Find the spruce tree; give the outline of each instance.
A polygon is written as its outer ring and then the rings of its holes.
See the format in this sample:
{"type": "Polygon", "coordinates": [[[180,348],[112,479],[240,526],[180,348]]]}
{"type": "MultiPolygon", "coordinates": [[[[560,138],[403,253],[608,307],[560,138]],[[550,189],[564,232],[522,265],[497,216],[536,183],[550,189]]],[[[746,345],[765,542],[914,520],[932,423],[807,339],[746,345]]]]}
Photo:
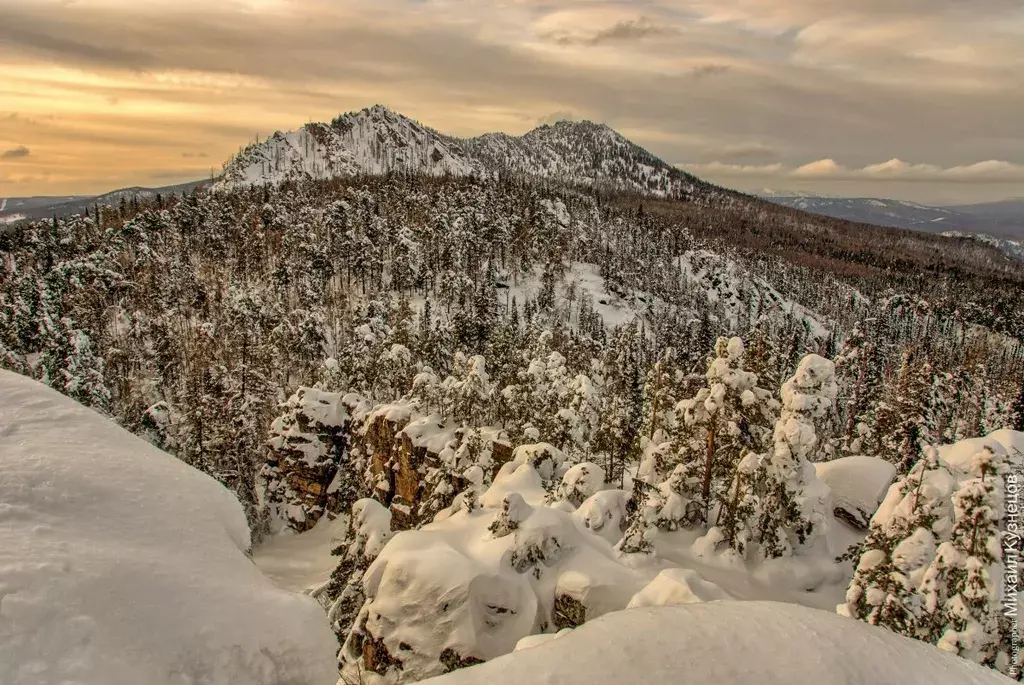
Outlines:
{"type": "Polygon", "coordinates": [[[764,557],[781,557],[823,538],[828,517],[828,490],[817,477],[813,463],[820,460],[822,446],[816,434],[815,422],[821,420],[833,406],[837,394],[833,362],[817,355],[809,355],[801,361],[794,374],[782,387],[782,414],[774,428],[774,447],[762,460],[760,472],[760,517],[756,527],[764,557]]]}

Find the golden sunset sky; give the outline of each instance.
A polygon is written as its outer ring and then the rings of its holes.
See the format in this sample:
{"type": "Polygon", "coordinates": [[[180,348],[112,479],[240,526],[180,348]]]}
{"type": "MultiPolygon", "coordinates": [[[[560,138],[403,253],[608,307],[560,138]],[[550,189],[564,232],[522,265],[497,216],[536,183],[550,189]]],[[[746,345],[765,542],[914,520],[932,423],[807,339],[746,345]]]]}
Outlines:
{"type": "Polygon", "coordinates": [[[561,117],[603,121],[671,163],[728,186],[894,197],[932,203],[986,201],[1024,195],[1024,4],[1019,0],[656,0],[612,1],[468,0],[0,0],[0,196],[92,194],[130,185],[159,186],[210,176],[237,148],[256,138],[380,102],[446,133],[465,136],[496,130],[517,134],[561,117]]]}

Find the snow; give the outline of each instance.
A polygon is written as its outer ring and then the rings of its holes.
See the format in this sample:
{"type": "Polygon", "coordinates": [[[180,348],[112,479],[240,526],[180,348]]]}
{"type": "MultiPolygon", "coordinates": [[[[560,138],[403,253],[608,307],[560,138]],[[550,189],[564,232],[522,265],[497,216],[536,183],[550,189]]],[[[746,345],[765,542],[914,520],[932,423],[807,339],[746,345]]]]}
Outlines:
{"type": "Polygon", "coordinates": [[[563,636],[483,664],[426,681],[430,685],[518,685],[537,682],[547,685],[616,685],[641,682],[645,685],[679,685],[721,683],[732,685],[863,685],[878,683],[907,683],[937,685],[996,685],[1007,682],[1003,676],[929,646],[859,622],[818,610],[767,602],[716,602],[678,606],[638,608],[608,614],[563,636]]]}
{"type": "Polygon", "coordinates": [[[615,489],[597,492],[584,501],[574,513],[575,517],[587,528],[613,545],[617,544],[623,535],[627,517],[627,503],[629,496],[625,490],[615,489]]]}
{"type": "Polygon", "coordinates": [[[883,459],[861,456],[851,456],[827,462],[816,463],[814,467],[820,480],[831,489],[831,500],[833,508],[845,512],[847,519],[866,529],[871,517],[884,497],[896,474],[895,465],[883,459]]]}
{"type": "Polygon", "coordinates": [[[749,305],[741,291],[746,291],[749,297],[756,305],[749,313],[752,320],[771,312],[789,314],[808,325],[813,335],[818,338],[826,338],[830,332],[817,315],[799,304],[784,297],[764,279],[751,276],[747,268],[738,261],[709,250],[695,248],[679,256],[677,265],[683,284],[687,289],[705,293],[708,302],[713,305],[718,304],[723,308],[731,327],[737,327],[742,313],[746,312],[749,305]]]}
{"type": "Polygon", "coordinates": [[[25,377],[0,371],[0,683],[15,685],[85,684],[118,685],[330,683],[336,679],[335,642],[322,610],[312,599],[276,588],[245,555],[251,541],[241,505],[220,484],[73,401],[25,377]]]}
{"type": "Polygon", "coordinates": [[[998,454],[1005,454],[1013,468],[1019,470],[1024,469],[1024,433],[1007,429],[1003,429],[982,437],[962,440],[951,445],[946,445],[938,448],[940,461],[957,473],[962,474],[970,473],[972,462],[976,455],[988,447],[998,454]]]}
{"type": "Polygon", "coordinates": [[[672,568],[663,571],[647,586],[633,597],[627,606],[628,609],[643,607],[677,605],[731,599],[730,595],[715,584],[706,580],[699,574],[691,569],[672,568]]]}
{"type": "Polygon", "coordinates": [[[369,567],[362,581],[367,601],[356,620],[356,628],[342,652],[349,663],[363,656],[362,644],[368,639],[381,642],[391,656],[401,662],[403,682],[443,673],[440,656],[449,649],[461,658],[492,659],[513,650],[524,636],[556,630],[555,599],[560,596],[573,599],[583,607],[587,620],[625,607],[633,596],[649,583],[658,569],[633,569],[619,559],[610,543],[587,528],[574,514],[531,501],[506,481],[535,485],[541,480],[527,459],[547,452],[546,446],[523,451],[519,465],[507,464],[481,499],[482,507],[462,508],[417,530],[398,532],[369,567]]]}
{"type": "Polygon", "coordinates": [[[338,558],[330,553],[344,537],[349,523],[349,516],[340,516],[332,520],[325,516],[321,518],[313,528],[301,534],[281,534],[270,537],[252,551],[252,558],[258,569],[279,587],[296,592],[306,592],[326,581],[338,562],[338,558]]]}
{"type": "MultiPolygon", "coordinates": [[[[311,123],[293,132],[276,132],[269,139],[249,145],[225,165],[224,174],[215,187],[221,188],[307,178],[329,178],[359,174],[380,174],[392,171],[413,171],[433,175],[492,177],[495,173],[527,175],[587,184],[603,183],[664,197],[693,190],[693,181],[605,126],[586,122],[560,122],[553,126],[541,126],[519,137],[494,132],[466,140],[448,136],[379,105],[345,114],[328,123],[311,123]],[[593,164],[595,153],[603,159],[598,167],[593,164]]],[[[558,217],[559,209],[553,205],[552,210],[558,217]]]]}
{"type": "MultiPolygon", "coordinates": [[[[0,224],[9,223],[14,223],[22,220],[27,217],[23,214],[13,214],[1,217],[0,218],[0,224]]],[[[1,207],[0,211],[2,211],[1,207]]]]}

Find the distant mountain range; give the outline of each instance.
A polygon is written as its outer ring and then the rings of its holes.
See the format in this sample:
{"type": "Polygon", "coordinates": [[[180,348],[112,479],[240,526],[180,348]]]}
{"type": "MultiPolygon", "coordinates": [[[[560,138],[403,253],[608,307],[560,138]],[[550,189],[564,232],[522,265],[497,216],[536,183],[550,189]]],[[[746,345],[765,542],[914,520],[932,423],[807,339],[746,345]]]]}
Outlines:
{"type": "Polygon", "coordinates": [[[155,188],[135,187],[125,188],[94,196],[49,196],[0,198],[0,226],[24,220],[34,220],[50,218],[54,216],[63,217],[84,213],[87,207],[100,206],[116,206],[123,199],[129,202],[133,199],[146,200],[153,199],[157,194],[166,195],[186,193],[211,181],[202,180],[155,188]]]}
{"type": "Polygon", "coordinates": [[[898,200],[875,198],[849,198],[802,194],[765,190],[758,194],[763,198],[778,204],[818,214],[865,223],[940,233],[959,231],[967,233],[984,233],[1000,238],[1024,238],[1024,198],[992,203],[939,207],[898,200]]]}
{"type": "Polygon", "coordinates": [[[318,179],[349,175],[410,171],[435,175],[470,176],[519,175],[576,183],[600,185],[662,197],[692,197],[714,192],[714,187],[664,162],[602,123],[562,121],[533,129],[520,137],[497,132],[466,139],[445,135],[378,104],[360,111],[343,114],[329,123],[310,123],[293,132],[277,132],[266,140],[249,145],[228,162],[218,185],[227,186],[310,178],[318,179]]]}

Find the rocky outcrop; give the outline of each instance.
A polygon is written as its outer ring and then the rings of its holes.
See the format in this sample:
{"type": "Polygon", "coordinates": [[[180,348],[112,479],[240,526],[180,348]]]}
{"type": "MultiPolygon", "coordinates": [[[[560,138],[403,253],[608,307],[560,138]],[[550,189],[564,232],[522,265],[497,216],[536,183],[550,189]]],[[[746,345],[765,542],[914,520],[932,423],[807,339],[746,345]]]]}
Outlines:
{"type": "Polygon", "coordinates": [[[283,412],[271,425],[267,462],[261,473],[265,501],[278,525],[285,525],[299,532],[307,531],[325,514],[333,516],[350,508],[355,493],[347,476],[353,469],[339,469],[339,465],[348,460],[350,415],[342,395],[301,386],[282,406],[283,412]]]}
{"type": "Polygon", "coordinates": [[[327,392],[302,386],[282,407],[283,413],[272,423],[267,462],[262,472],[264,499],[278,524],[302,533],[314,526],[321,516],[346,512],[359,497],[369,495],[391,510],[393,530],[412,529],[452,503],[454,496],[472,486],[487,486],[501,467],[513,457],[505,432],[492,428],[464,429],[445,422],[437,415],[423,416],[414,404],[403,401],[371,407],[359,395],[327,392]]]}
{"type": "Polygon", "coordinates": [[[393,527],[397,530],[413,528],[451,504],[455,495],[473,485],[487,485],[501,466],[511,458],[512,450],[504,433],[495,429],[462,429],[445,423],[437,415],[425,416],[417,414],[413,406],[400,402],[378,407],[368,414],[353,451],[365,451],[369,465],[367,476],[371,494],[391,510],[393,527]]]}

